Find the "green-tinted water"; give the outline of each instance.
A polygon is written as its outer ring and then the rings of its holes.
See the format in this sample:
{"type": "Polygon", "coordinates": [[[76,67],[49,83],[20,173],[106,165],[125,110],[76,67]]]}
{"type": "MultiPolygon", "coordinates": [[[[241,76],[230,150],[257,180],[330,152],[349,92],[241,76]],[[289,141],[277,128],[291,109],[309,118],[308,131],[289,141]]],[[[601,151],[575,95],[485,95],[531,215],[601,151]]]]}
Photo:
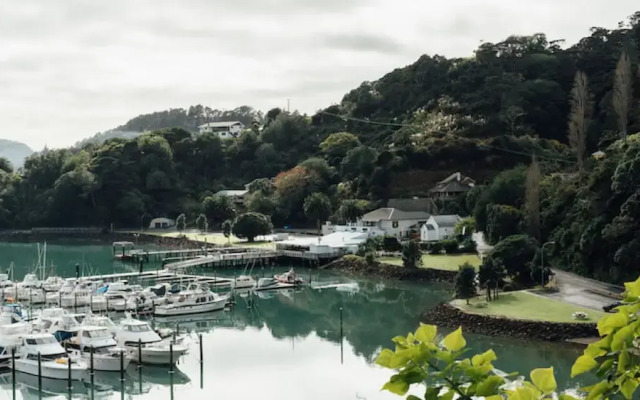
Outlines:
{"type": "MultiPolygon", "coordinates": [[[[441,284],[419,285],[401,282],[347,277],[327,271],[313,271],[314,286],[348,282],[357,283],[358,291],[340,291],[332,288],[270,293],[253,297],[253,307],[249,308],[249,297],[238,297],[234,310],[164,321],[156,319],[156,324],[173,326],[180,321],[180,332],[190,332],[192,351],[180,362],[177,373],[171,376],[165,368],[142,367],[141,375],[134,365],[128,367],[126,380],[121,388],[118,374],[96,374],[95,397],[120,399],[122,389],[128,398],[176,398],[208,398],[241,399],[258,396],[265,399],[394,399],[398,397],[378,390],[391,373],[372,364],[381,346],[390,346],[390,337],[415,330],[420,312],[449,297],[449,289],[441,284]],[[197,333],[203,334],[205,360],[202,370],[199,361],[197,333]],[[340,307],[343,307],[343,324],[344,340],[340,346],[340,307]]],[[[500,357],[495,366],[506,371],[528,372],[533,368],[554,365],[560,386],[566,385],[572,361],[577,357],[579,351],[569,346],[467,335],[474,352],[493,348],[500,357]]],[[[64,277],[75,275],[75,263],[101,273],[132,271],[137,267],[113,261],[111,246],[49,243],[47,254],[47,265],[54,264],[56,273],[64,277]]],[[[16,279],[21,279],[37,261],[36,244],[0,244],[0,267],[4,269],[13,261],[16,279]]],[[[18,398],[37,397],[37,379],[27,376],[18,376],[18,398]]],[[[67,396],[66,382],[45,381],[46,396],[67,396]]],[[[11,374],[0,375],[0,397],[11,399],[11,374]]],[[[91,391],[89,383],[75,383],[72,396],[90,398],[91,391]]],[[[255,270],[253,274],[269,276],[282,269],[255,270]]],[[[305,275],[311,271],[300,268],[296,271],[305,275]]],[[[225,274],[232,275],[239,272],[226,270],[225,274]]]]}

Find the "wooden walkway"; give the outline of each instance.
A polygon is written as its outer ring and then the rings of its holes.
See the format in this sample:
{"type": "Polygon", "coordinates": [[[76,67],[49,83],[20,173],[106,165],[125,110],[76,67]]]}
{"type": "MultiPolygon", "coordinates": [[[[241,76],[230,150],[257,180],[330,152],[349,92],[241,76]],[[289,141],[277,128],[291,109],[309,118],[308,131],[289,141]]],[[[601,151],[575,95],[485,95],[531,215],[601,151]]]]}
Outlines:
{"type": "Polygon", "coordinates": [[[170,263],[165,265],[165,269],[170,271],[181,270],[193,267],[212,267],[225,266],[244,265],[249,261],[260,261],[265,262],[276,258],[278,254],[274,251],[264,251],[256,251],[237,253],[224,253],[214,254],[202,257],[181,261],[170,263]]]}

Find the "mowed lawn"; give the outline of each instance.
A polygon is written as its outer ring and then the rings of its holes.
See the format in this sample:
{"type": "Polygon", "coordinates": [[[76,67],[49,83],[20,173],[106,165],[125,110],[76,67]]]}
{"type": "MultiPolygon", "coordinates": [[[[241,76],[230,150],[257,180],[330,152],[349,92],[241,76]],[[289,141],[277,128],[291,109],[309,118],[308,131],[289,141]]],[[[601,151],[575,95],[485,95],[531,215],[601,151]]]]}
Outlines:
{"type": "MultiPolygon", "coordinates": [[[[208,233],[206,234],[189,232],[191,233],[183,233],[183,235],[190,240],[202,243],[207,243],[217,245],[229,245],[267,248],[271,248],[275,249],[275,245],[274,242],[268,241],[263,242],[257,241],[250,243],[244,239],[240,239],[233,235],[229,238],[224,237],[224,235],[220,233],[208,233]]],[[[151,232],[145,232],[145,234],[150,235],[166,237],[177,237],[181,234],[179,232],[151,232]]]]}
{"type": "MultiPolygon", "coordinates": [[[[422,254],[422,264],[421,268],[430,268],[444,270],[455,271],[459,270],[459,266],[467,262],[477,269],[481,264],[480,258],[475,254],[464,254],[442,255],[422,254]]],[[[383,263],[403,266],[401,257],[381,257],[376,260],[383,263]]]]}
{"type": "Polygon", "coordinates": [[[577,306],[571,304],[530,293],[526,291],[519,291],[515,292],[500,293],[498,299],[487,303],[484,295],[470,300],[470,305],[467,305],[465,300],[455,300],[451,303],[461,309],[467,312],[485,315],[500,316],[515,319],[544,321],[555,322],[595,322],[606,314],[602,312],[577,306]],[[585,312],[590,319],[581,321],[572,318],[573,312],[585,312]],[[477,307],[482,303],[488,304],[486,307],[477,307]]]}

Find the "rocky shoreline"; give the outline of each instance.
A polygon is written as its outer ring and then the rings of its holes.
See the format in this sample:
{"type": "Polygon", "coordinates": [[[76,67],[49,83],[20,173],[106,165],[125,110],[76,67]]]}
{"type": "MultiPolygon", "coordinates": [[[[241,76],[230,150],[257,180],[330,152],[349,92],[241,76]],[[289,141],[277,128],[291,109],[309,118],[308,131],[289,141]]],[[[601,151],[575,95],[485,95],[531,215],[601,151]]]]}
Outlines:
{"type": "Polygon", "coordinates": [[[451,328],[456,328],[460,326],[467,332],[495,336],[499,336],[542,341],[565,341],[570,339],[599,336],[595,323],[565,323],[510,319],[506,318],[467,313],[447,303],[442,303],[426,312],[421,316],[421,322],[451,328]]]}
{"type": "Polygon", "coordinates": [[[351,256],[345,256],[322,267],[322,269],[334,269],[349,273],[361,274],[386,279],[408,280],[415,281],[452,282],[456,275],[456,271],[449,271],[423,268],[415,269],[408,269],[401,266],[394,265],[376,262],[370,265],[361,257],[351,256]]]}

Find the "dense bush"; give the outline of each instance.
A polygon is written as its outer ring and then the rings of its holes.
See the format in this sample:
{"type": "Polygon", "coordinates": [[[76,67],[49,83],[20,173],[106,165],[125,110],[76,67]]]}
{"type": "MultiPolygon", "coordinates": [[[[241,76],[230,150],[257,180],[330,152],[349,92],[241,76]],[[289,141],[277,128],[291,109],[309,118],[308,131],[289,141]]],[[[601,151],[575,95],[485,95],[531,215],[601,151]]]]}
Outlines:
{"type": "Polygon", "coordinates": [[[431,242],[430,253],[431,254],[440,254],[443,250],[443,246],[442,242],[433,242],[432,244],[431,242]]]}
{"type": "Polygon", "coordinates": [[[447,254],[453,254],[458,253],[459,249],[459,245],[457,241],[452,239],[450,240],[442,240],[440,243],[442,247],[447,254]]]}

